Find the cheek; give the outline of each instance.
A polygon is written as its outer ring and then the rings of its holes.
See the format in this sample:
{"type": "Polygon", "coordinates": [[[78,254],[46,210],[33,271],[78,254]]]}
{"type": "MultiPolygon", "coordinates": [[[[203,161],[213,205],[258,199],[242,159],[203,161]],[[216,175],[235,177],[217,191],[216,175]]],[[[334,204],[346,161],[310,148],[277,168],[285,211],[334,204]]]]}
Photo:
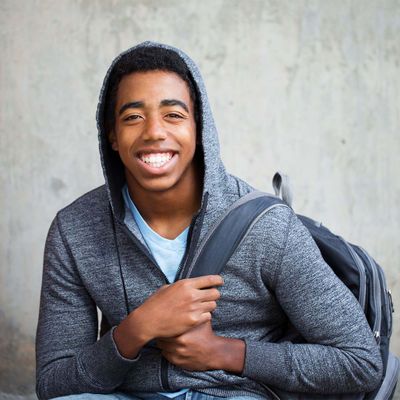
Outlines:
{"type": "Polygon", "coordinates": [[[186,146],[186,150],[188,157],[189,158],[193,158],[196,150],[196,138],[195,136],[191,136],[191,137],[187,139],[186,146]]]}
{"type": "Polygon", "coordinates": [[[189,143],[191,150],[191,151],[194,155],[196,148],[196,147],[199,142],[199,136],[196,131],[196,127],[195,124],[192,125],[190,136],[189,143]]]}
{"type": "Polygon", "coordinates": [[[119,151],[125,153],[129,152],[135,141],[135,132],[132,130],[126,130],[126,129],[118,132],[118,143],[119,151]]]}

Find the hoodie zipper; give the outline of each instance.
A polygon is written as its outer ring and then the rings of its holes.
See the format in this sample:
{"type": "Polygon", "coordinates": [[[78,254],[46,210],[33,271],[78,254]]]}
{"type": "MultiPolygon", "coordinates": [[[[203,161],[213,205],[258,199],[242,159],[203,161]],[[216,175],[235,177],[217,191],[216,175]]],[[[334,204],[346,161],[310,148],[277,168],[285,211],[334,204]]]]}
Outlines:
{"type": "MultiPolygon", "coordinates": [[[[197,214],[194,215],[191,222],[186,245],[185,253],[179,266],[176,275],[175,281],[182,279],[184,270],[187,263],[189,259],[193,258],[194,249],[196,246],[203,221],[204,216],[206,207],[207,207],[208,193],[205,193],[204,205],[197,214]],[[199,216],[201,218],[198,220],[199,216]]],[[[163,356],[161,359],[161,385],[165,390],[170,391],[171,389],[168,378],[169,363],[163,356]]]]}
{"type": "MultiPolygon", "coordinates": [[[[158,265],[156,261],[152,255],[149,251],[135,236],[126,226],[125,224],[120,224],[124,232],[127,233],[130,238],[147,257],[156,268],[162,275],[166,284],[169,283],[168,279],[162,270],[158,265]]],[[[165,358],[161,356],[161,367],[160,365],[161,384],[162,390],[169,391],[171,390],[168,380],[168,362],[165,358]]],[[[125,298],[127,298],[127,293],[125,292],[125,298]]],[[[124,290],[125,291],[125,284],[123,284],[124,290]]],[[[122,274],[121,277],[123,279],[122,274]]]]}
{"type": "MultiPolygon", "coordinates": [[[[208,192],[205,192],[204,205],[200,210],[192,219],[190,226],[185,253],[178,268],[175,281],[180,279],[184,276],[183,272],[190,259],[193,258],[194,252],[199,236],[204,217],[205,211],[207,207],[208,197],[208,192]],[[200,215],[200,219],[198,222],[197,220],[200,215]]],[[[125,224],[118,221],[119,224],[123,230],[146,256],[162,275],[166,284],[169,283],[168,279],[150,252],[136,237],[125,224]]],[[[161,384],[162,390],[169,391],[171,390],[168,379],[168,362],[163,356],[161,359],[161,368],[160,372],[161,378],[161,384]]],[[[123,286],[125,294],[126,303],[127,301],[127,295],[124,282],[123,282],[123,286]]],[[[127,304],[127,316],[130,311],[127,304]]],[[[123,280],[123,277],[121,273],[121,279],[123,280]]],[[[117,247],[118,243],[116,243],[117,247]]]]}

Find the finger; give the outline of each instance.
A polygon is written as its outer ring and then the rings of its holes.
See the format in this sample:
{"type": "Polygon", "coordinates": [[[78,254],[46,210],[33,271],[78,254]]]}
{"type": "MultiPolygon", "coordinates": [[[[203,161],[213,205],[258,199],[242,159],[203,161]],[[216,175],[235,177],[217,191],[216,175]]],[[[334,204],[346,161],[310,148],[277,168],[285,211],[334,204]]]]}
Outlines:
{"type": "Polygon", "coordinates": [[[215,310],[217,306],[217,303],[214,301],[206,301],[201,303],[201,310],[204,312],[211,312],[215,310]]]}
{"type": "Polygon", "coordinates": [[[171,338],[161,338],[163,339],[158,339],[156,342],[156,347],[161,348],[167,343],[169,343],[173,341],[171,338]]]}
{"type": "Polygon", "coordinates": [[[221,295],[218,289],[214,288],[210,288],[212,289],[207,289],[199,290],[197,294],[199,299],[199,301],[205,302],[214,301],[218,300],[221,296],[221,295]]]}
{"type": "Polygon", "coordinates": [[[171,353],[165,350],[162,350],[161,352],[162,356],[168,360],[168,361],[172,363],[173,355],[173,353],[171,353]]]}
{"type": "Polygon", "coordinates": [[[174,344],[177,343],[177,339],[181,336],[177,336],[175,337],[171,337],[161,338],[156,341],[156,346],[160,348],[163,347],[165,347],[167,344],[174,343],[174,344]]]}
{"type": "Polygon", "coordinates": [[[194,278],[190,278],[187,280],[190,280],[194,287],[199,289],[210,288],[214,286],[220,286],[224,284],[222,277],[219,275],[205,275],[207,276],[203,276],[194,278]]]}
{"type": "Polygon", "coordinates": [[[197,325],[195,326],[198,326],[206,322],[211,321],[212,317],[211,312],[204,312],[206,313],[202,313],[200,317],[197,325]]]}
{"type": "Polygon", "coordinates": [[[165,342],[157,342],[157,347],[163,351],[164,352],[168,352],[172,353],[176,347],[176,345],[175,344],[171,342],[165,342]]]}
{"type": "Polygon", "coordinates": [[[178,355],[173,352],[166,351],[162,351],[162,356],[168,360],[171,363],[177,366],[179,366],[180,357],[178,355]]]}

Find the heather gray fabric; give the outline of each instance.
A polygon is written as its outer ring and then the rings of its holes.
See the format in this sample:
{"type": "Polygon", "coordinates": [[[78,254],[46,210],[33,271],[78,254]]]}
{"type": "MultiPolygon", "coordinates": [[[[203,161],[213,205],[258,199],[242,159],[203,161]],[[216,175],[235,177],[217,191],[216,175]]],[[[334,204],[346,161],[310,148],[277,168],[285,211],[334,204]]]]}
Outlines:
{"type": "MultiPolygon", "coordinates": [[[[367,391],[373,389],[380,381],[382,366],[379,352],[359,304],[349,291],[335,276],[324,262],[308,232],[289,208],[276,207],[257,221],[228,262],[222,273],[224,282],[212,322],[216,335],[243,339],[246,344],[245,366],[241,376],[222,371],[191,372],[167,363],[150,342],[135,360],[126,359],[119,354],[112,336],[113,329],[134,309],[139,306],[167,280],[146,248],[135,222],[131,220],[129,230],[124,222],[125,210],[121,195],[124,178],[122,164],[110,148],[103,129],[104,95],[107,88],[108,72],[101,93],[97,116],[101,157],[106,184],[81,197],[58,213],[50,227],[45,249],[42,288],[37,336],[37,393],[40,399],[81,393],[144,392],[173,391],[188,387],[210,395],[226,397],[253,395],[274,399],[271,389],[302,393],[334,393],[367,391]],[[98,340],[96,304],[114,327],[98,340]],[[298,330],[308,343],[293,343],[284,340],[290,323],[298,330]]],[[[202,79],[196,66],[184,53],[176,50],[190,68],[201,98],[201,133],[205,172],[201,208],[193,219],[183,264],[190,261],[199,243],[222,213],[237,199],[254,190],[251,186],[226,172],[220,158],[217,135],[202,79]]],[[[146,42],[140,46],[167,46],[146,42]]],[[[179,277],[186,271],[181,264],[179,277]]],[[[294,393],[287,398],[297,398],[294,393]]]]}

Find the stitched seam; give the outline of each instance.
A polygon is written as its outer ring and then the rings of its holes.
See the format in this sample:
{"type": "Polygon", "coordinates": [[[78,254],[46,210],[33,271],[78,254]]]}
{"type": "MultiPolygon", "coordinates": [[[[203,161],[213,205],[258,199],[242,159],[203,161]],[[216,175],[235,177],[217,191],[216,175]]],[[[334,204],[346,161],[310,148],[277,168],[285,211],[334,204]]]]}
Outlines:
{"type": "Polygon", "coordinates": [[[241,190],[240,192],[240,188],[239,181],[237,179],[235,180],[237,187],[237,192],[239,193],[239,197],[243,196],[242,195],[241,190]]]}
{"type": "Polygon", "coordinates": [[[277,268],[276,268],[272,284],[273,284],[273,288],[275,291],[277,281],[281,272],[281,269],[283,261],[287,246],[290,229],[294,215],[294,213],[291,213],[287,225],[286,229],[285,236],[284,244],[282,249],[279,263],[277,263],[277,268]]]}

